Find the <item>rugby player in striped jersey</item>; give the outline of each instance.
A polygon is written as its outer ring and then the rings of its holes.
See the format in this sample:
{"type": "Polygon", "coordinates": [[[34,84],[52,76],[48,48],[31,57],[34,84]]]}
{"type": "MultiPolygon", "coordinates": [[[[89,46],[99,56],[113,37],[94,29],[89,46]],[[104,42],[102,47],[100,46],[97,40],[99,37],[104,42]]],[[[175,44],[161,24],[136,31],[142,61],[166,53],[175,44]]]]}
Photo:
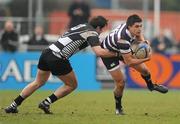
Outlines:
{"type": "Polygon", "coordinates": [[[161,93],[167,93],[168,91],[167,87],[161,85],[155,84],[154,83],[151,79],[151,75],[149,70],[145,64],[143,63],[145,62],[150,58],[150,54],[147,59],[139,59],[135,58],[132,54],[133,54],[132,47],[131,47],[134,42],[144,42],[148,43],[149,42],[145,40],[142,34],[142,20],[138,15],[134,14],[134,15],[129,16],[126,22],[126,23],[121,24],[116,28],[110,32],[108,36],[102,41],[101,46],[102,48],[119,53],[119,57],[113,57],[107,58],[101,57],[104,64],[111,75],[115,83],[114,93],[115,103],[115,113],[118,115],[123,115],[124,113],[122,107],[121,101],[125,84],[125,80],[123,74],[120,69],[119,62],[120,61],[122,61],[127,65],[133,68],[139,72],[145,81],[147,85],[147,88],[151,91],[158,91],[161,93]]]}

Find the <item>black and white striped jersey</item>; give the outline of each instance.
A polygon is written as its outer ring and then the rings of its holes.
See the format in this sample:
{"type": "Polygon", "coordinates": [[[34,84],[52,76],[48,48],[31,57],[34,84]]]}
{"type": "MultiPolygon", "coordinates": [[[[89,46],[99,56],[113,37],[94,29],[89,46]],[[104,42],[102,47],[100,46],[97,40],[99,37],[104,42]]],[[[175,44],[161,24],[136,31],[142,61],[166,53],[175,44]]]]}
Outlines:
{"type": "Polygon", "coordinates": [[[119,26],[110,32],[108,36],[106,36],[106,38],[102,41],[101,46],[103,48],[110,50],[110,51],[119,52],[123,54],[123,53],[127,53],[131,52],[131,44],[135,39],[135,37],[132,37],[128,29],[127,28],[126,23],[120,25],[119,26]]]}
{"type": "Polygon", "coordinates": [[[60,57],[60,56],[68,59],[70,57],[74,54],[80,50],[85,48],[89,45],[93,47],[99,45],[99,41],[98,34],[93,27],[88,24],[81,24],[72,28],[68,31],[63,34],[58,40],[58,41],[48,47],[53,51],[53,54],[60,57]]]}

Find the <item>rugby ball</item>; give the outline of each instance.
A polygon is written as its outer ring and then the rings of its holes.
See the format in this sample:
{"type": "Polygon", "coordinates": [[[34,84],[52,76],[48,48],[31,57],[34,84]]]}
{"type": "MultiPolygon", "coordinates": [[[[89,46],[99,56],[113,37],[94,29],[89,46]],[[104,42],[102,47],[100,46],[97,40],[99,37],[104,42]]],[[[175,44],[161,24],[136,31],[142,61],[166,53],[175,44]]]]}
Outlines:
{"type": "Polygon", "coordinates": [[[136,47],[135,51],[134,49],[134,54],[136,58],[140,59],[147,58],[151,50],[150,46],[146,43],[139,43],[136,47]]]}

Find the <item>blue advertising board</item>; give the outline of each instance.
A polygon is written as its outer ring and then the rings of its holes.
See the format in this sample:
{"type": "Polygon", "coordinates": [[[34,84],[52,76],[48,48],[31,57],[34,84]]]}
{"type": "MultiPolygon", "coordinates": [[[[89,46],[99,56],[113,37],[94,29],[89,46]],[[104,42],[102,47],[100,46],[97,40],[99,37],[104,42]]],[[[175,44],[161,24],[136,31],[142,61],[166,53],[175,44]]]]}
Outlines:
{"type": "MultiPolygon", "coordinates": [[[[21,89],[23,88],[35,78],[39,56],[40,56],[40,52],[25,52],[19,53],[21,52],[11,53],[5,53],[1,52],[0,55],[0,89],[21,89]]],[[[81,90],[97,90],[101,88],[101,86],[100,82],[96,81],[95,76],[96,68],[96,58],[93,54],[89,53],[83,54],[85,53],[80,53],[73,56],[70,60],[70,61],[75,72],[77,77],[78,83],[78,89],[81,90]]],[[[57,88],[63,84],[60,80],[55,77],[51,75],[47,83],[40,89],[44,89],[53,90],[57,88]]]]}
{"type": "MultiPolygon", "coordinates": [[[[10,53],[6,53],[0,52],[0,89],[21,89],[25,87],[29,83],[35,79],[38,61],[41,52],[24,52],[10,53]]],[[[78,82],[78,90],[97,90],[101,89],[104,81],[108,81],[112,83],[112,79],[101,61],[101,59],[97,58],[94,54],[90,53],[83,53],[83,52],[73,56],[70,60],[70,62],[76,75],[78,82]]],[[[180,80],[180,55],[178,54],[173,55],[153,54],[152,60],[145,64],[151,71],[153,81],[157,81],[158,84],[162,84],[167,86],[170,88],[174,88],[179,89],[180,87],[179,78],[180,80]]],[[[139,73],[138,73],[131,68],[128,68],[124,66],[121,68],[125,75],[127,80],[126,87],[135,88],[142,88],[147,87],[145,83],[142,79],[139,73]]],[[[40,89],[54,90],[64,84],[60,80],[55,77],[51,75],[47,83],[40,89]]],[[[120,66],[124,64],[121,63],[120,66]]]]}

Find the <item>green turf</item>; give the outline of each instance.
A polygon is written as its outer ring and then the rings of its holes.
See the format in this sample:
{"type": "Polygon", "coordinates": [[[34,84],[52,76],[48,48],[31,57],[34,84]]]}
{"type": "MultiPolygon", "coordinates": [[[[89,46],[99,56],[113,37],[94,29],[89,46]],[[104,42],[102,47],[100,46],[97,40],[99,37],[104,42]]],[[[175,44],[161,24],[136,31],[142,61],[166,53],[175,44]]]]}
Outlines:
{"type": "Polygon", "coordinates": [[[25,101],[19,108],[19,114],[8,114],[4,113],[3,108],[10,104],[14,97],[20,93],[17,91],[0,91],[0,105],[1,109],[0,114],[0,124],[180,124],[180,91],[171,91],[167,94],[162,94],[155,92],[152,93],[146,90],[127,90],[126,88],[124,95],[123,104],[126,115],[122,116],[116,116],[114,113],[114,104],[113,95],[111,90],[95,91],[83,91],[75,92],[68,96],[60,100],[53,104],[51,108],[54,113],[53,115],[45,115],[42,111],[37,108],[38,103],[52,93],[49,91],[39,91],[34,94],[25,101]]]}

